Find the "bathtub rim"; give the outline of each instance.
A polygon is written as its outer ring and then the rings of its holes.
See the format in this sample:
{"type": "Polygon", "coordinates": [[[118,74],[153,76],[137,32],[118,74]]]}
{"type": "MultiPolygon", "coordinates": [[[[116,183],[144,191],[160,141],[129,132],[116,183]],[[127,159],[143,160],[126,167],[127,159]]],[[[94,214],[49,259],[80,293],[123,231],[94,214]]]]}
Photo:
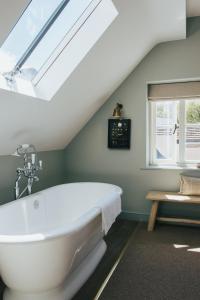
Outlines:
{"type": "MultiPolygon", "coordinates": [[[[62,226],[56,228],[49,231],[44,231],[40,233],[20,234],[10,234],[0,235],[0,244],[12,244],[33,243],[42,241],[46,241],[50,239],[57,238],[63,236],[69,236],[75,232],[79,230],[88,223],[94,218],[98,216],[98,214],[103,214],[100,206],[95,206],[90,209],[85,213],[75,220],[62,226]]],[[[32,196],[36,196],[43,192],[65,185],[93,184],[106,185],[113,187],[115,192],[117,192],[121,197],[123,190],[119,186],[107,183],[99,182],[73,182],[71,183],[66,183],[58,185],[53,186],[48,188],[24,197],[7,203],[2,205],[2,208],[12,206],[14,202],[24,202],[28,198],[32,196]]],[[[103,233],[103,227],[102,230],[103,233]]],[[[1,210],[1,205],[0,208],[1,210]]]]}
{"type": "Polygon", "coordinates": [[[0,245],[3,244],[16,244],[29,243],[33,243],[43,241],[43,242],[51,239],[58,238],[64,236],[69,236],[78,231],[83,227],[88,224],[91,220],[95,218],[99,215],[101,214],[101,208],[99,207],[93,207],[93,208],[89,210],[80,217],[72,222],[67,224],[64,226],[53,229],[50,230],[52,231],[45,231],[41,233],[26,234],[6,235],[0,235],[0,245]]]}
{"type": "MultiPolygon", "coordinates": [[[[27,197],[39,194],[40,193],[45,192],[58,187],[58,188],[63,186],[66,185],[84,185],[88,184],[95,185],[102,185],[109,186],[113,188],[113,192],[115,192],[119,194],[119,196],[122,196],[123,192],[122,188],[119,186],[111,183],[91,181],[80,181],[75,182],[68,182],[56,185],[42,190],[32,194],[19,199],[20,200],[26,199],[27,197]]],[[[13,201],[17,201],[19,200],[15,200],[13,201]]],[[[10,203],[9,201],[8,205],[10,203]]],[[[12,200],[11,202],[13,202],[12,200]]]]}

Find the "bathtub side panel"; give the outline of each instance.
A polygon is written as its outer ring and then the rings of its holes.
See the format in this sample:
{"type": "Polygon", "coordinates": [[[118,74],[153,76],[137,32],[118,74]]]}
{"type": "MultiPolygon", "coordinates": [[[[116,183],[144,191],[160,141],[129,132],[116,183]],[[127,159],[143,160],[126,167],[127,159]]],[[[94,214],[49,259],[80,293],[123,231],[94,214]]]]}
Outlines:
{"type": "Polygon", "coordinates": [[[2,278],[6,285],[12,289],[27,292],[27,291],[40,292],[56,287],[62,283],[74,267],[76,265],[86,256],[91,249],[88,246],[94,247],[102,236],[102,218],[100,213],[80,230],[75,230],[70,234],[42,241],[30,243],[26,243],[0,244],[0,270],[2,278]]]}

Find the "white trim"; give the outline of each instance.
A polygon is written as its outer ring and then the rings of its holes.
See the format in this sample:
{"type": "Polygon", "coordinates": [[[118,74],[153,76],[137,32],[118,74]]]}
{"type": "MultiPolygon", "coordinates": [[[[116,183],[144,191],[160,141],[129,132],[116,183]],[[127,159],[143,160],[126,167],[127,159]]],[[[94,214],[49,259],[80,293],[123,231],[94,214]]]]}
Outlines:
{"type": "Polygon", "coordinates": [[[155,105],[152,104],[154,103],[150,103],[149,108],[149,140],[149,151],[150,149],[149,156],[150,160],[149,161],[152,165],[155,160],[155,153],[156,155],[155,148],[155,133],[154,135],[155,129],[155,105]]]}
{"type": "MultiPolygon", "coordinates": [[[[42,78],[37,85],[37,90],[39,97],[44,98],[50,101],[84,58],[112,23],[117,17],[119,13],[111,0],[101,0],[98,6],[84,23],[83,25],[70,42],[63,50],[42,78]]],[[[77,88],[79,86],[77,82],[76,84],[77,88]]]]}
{"type": "Polygon", "coordinates": [[[63,48],[61,52],[45,72],[43,75],[41,72],[41,78],[37,78],[36,86],[30,81],[16,77],[16,83],[11,87],[3,76],[0,75],[0,88],[9,91],[30,96],[35,98],[39,101],[41,100],[50,101],[55,95],[61,87],[78,65],[84,58],[112,23],[117,17],[119,13],[111,0],[93,0],[92,4],[96,3],[95,8],[70,41],[67,46],[63,48]]]}
{"type": "Polygon", "coordinates": [[[88,6],[73,26],[66,34],[62,41],[60,43],[55,49],[51,55],[43,65],[40,69],[37,74],[32,81],[33,85],[36,86],[54,62],[75,36],[77,33],[81,28],[86,21],[98,6],[102,0],[93,0],[88,6]]]}
{"type": "Polygon", "coordinates": [[[146,106],[146,130],[145,134],[146,138],[146,166],[149,163],[150,159],[150,153],[149,148],[150,150],[150,127],[151,129],[150,123],[151,119],[150,114],[150,109],[148,101],[148,92],[146,88],[146,104],[145,102],[146,106]]]}
{"type": "Polygon", "coordinates": [[[177,161],[181,164],[184,164],[185,162],[185,102],[184,100],[182,101],[183,100],[179,101],[179,134],[180,132],[179,141],[179,161],[177,161]]]}
{"type": "Polygon", "coordinates": [[[150,145],[149,149],[150,157],[149,164],[154,165],[167,165],[176,163],[176,160],[174,156],[173,159],[157,159],[156,154],[156,115],[156,102],[153,102],[149,101],[150,119],[149,125],[150,124],[149,130],[150,134],[149,133],[150,138],[149,145],[150,145]]]}
{"type": "Polygon", "coordinates": [[[198,170],[200,173],[200,168],[199,168],[196,166],[192,166],[188,165],[184,166],[172,165],[148,165],[144,167],[139,170],[198,170]]]}
{"type": "MultiPolygon", "coordinates": [[[[199,163],[199,160],[186,160],[185,154],[186,146],[186,101],[187,100],[184,99],[176,101],[179,103],[179,125],[180,127],[178,156],[177,159],[172,160],[166,159],[157,159],[156,156],[156,142],[155,138],[156,114],[155,116],[156,110],[156,103],[160,101],[155,101],[153,102],[149,101],[149,114],[150,118],[149,123],[149,140],[150,138],[149,145],[149,162],[146,166],[152,168],[159,168],[163,166],[165,169],[166,167],[173,168],[184,168],[188,169],[188,165],[190,166],[189,169],[190,169],[192,165],[196,165],[199,163]]],[[[171,100],[166,100],[166,102],[170,101],[171,100]]],[[[197,168],[196,166],[194,167],[197,168]]]]}

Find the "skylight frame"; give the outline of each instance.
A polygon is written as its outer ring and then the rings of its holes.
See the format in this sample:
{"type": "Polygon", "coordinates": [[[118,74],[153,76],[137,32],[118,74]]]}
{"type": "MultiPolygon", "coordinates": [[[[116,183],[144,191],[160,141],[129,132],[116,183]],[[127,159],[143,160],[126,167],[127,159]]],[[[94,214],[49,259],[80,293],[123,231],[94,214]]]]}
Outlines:
{"type": "MultiPolygon", "coordinates": [[[[78,17],[74,24],[68,29],[61,40],[55,44],[55,47],[40,66],[33,78],[27,79],[23,78],[30,82],[33,86],[37,85],[37,84],[49,68],[64,49],[70,41],[84,24],[92,13],[97,7],[102,0],[88,0],[90,1],[78,17]]],[[[68,3],[73,0],[62,0],[55,10],[37,34],[29,46],[25,48],[24,52],[21,57],[19,57],[13,68],[9,72],[1,73],[9,84],[10,85],[14,83],[20,74],[27,62],[30,58],[33,53],[33,56],[35,51],[42,40],[46,35],[57,20],[66,7],[68,3]]],[[[28,8],[31,2],[30,2],[26,9],[28,8]]]]}
{"type": "Polygon", "coordinates": [[[91,15],[97,8],[99,5],[103,0],[92,0],[89,5],[88,5],[80,16],[74,24],[69,30],[66,34],[65,36],[60,42],[46,61],[32,80],[32,84],[36,87],[48,71],[50,67],[54,64],[55,61],[73,39],[84,24],[91,15]]]}
{"type": "MultiPolygon", "coordinates": [[[[39,43],[59,16],[62,12],[70,0],[63,0],[58,6],[57,8],[48,20],[43,27],[39,32],[30,45],[25,51],[21,58],[18,61],[14,67],[12,71],[14,73],[19,72],[22,67],[35,49],[39,43]]],[[[31,1],[29,4],[30,5],[31,1]]]]}
{"type": "MultiPolygon", "coordinates": [[[[63,12],[61,21],[57,18],[55,26],[51,27],[47,34],[37,47],[23,66],[21,70],[22,72],[13,75],[8,73],[8,78],[5,77],[3,73],[0,73],[0,88],[12,92],[47,101],[51,101],[52,99],[64,83],[102,36],[119,14],[112,0],[82,0],[77,0],[77,5],[80,3],[79,9],[72,19],[73,21],[69,22],[70,26],[65,27],[65,17],[69,17],[71,21],[70,13],[72,4],[76,12],[76,2],[70,4],[70,10],[66,7],[67,16],[63,12]],[[38,74],[39,75],[43,75],[36,86],[32,81],[37,74],[37,73],[30,77],[28,72],[24,73],[25,69],[34,68],[37,61],[32,60],[32,54],[37,60],[37,56],[40,55],[41,47],[46,47],[46,40],[51,39],[59,28],[57,24],[61,25],[62,32],[58,33],[58,38],[56,39],[56,43],[51,43],[51,49],[47,50],[46,55],[40,58],[37,70],[38,74]],[[46,58],[50,58],[49,62],[43,66],[43,63],[47,61],[46,58]],[[65,39],[64,38],[67,31],[68,33],[65,39]],[[56,48],[57,44],[60,47],[56,48]],[[41,67],[43,67],[41,72],[41,67]]],[[[18,61],[24,51],[30,44],[26,43],[26,47],[21,47],[21,55],[18,55],[18,61]]],[[[56,7],[63,1],[61,0],[54,0],[58,3],[56,7]]],[[[9,70],[13,70],[17,60],[15,62],[9,70]]],[[[47,17],[46,20],[39,28],[41,29],[47,21],[47,17]]],[[[55,9],[55,7],[48,16],[50,17],[55,9]]],[[[23,26],[20,31],[23,32],[23,26]]],[[[39,31],[38,30],[35,36],[35,38],[39,31]]],[[[44,54],[46,50],[42,53],[44,54]]]]}

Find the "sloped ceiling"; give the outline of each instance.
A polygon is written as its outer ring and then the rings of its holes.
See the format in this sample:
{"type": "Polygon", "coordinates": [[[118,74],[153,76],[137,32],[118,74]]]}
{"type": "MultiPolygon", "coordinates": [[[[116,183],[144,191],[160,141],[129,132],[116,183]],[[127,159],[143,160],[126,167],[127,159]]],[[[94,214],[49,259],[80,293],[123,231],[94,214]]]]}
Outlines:
{"type": "MultiPolygon", "coordinates": [[[[144,57],[156,44],[164,41],[182,39],[186,37],[186,29],[185,0],[153,0],[149,1],[145,0],[128,0],[124,1],[118,0],[113,0],[114,3],[120,14],[72,74],[52,100],[48,102],[26,96],[22,96],[11,92],[0,90],[0,155],[4,155],[12,153],[18,144],[25,143],[33,143],[39,151],[59,149],[64,149],[73,138],[123,81],[144,57]]],[[[0,9],[0,28],[4,28],[5,18],[1,19],[5,12],[0,9]]]]}

